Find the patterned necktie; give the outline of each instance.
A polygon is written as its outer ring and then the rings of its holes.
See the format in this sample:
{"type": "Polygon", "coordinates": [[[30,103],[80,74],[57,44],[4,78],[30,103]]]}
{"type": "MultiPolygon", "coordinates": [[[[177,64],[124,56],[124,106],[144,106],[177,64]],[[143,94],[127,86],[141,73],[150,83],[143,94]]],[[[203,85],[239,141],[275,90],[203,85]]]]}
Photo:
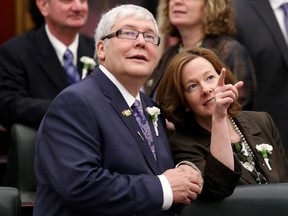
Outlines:
{"type": "Polygon", "coordinates": [[[288,3],[285,3],[281,6],[284,12],[284,18],[286,30],[287,35],[288,33],[288,3]]]}
{"type": "Polygon", "coordinates": [[[148,123],[144,113],[143,110],[142,106],[139,100],[135,100],[135,101],[131,108],[132,108],[134,117],[135,117],[144,135],[152,152],[155,159],[156,161],[156,156],[155,147],[153,141],[153,137],[148,123]]]}
{"type": "Polygon", "coordinates": [[[80,80],[80,77],[76,67],[73,63],[73,53],[68,49],[67,49],[64,54],[64,68],[65,68],[69,83],[71,84],[75,83],[80,80]]]}

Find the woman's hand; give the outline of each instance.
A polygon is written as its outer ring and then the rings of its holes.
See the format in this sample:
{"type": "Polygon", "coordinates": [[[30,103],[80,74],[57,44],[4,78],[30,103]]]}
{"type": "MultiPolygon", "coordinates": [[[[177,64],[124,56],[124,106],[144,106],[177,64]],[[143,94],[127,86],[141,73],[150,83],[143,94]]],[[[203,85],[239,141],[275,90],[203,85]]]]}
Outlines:
{"type": "Polygon", "coordinates": [[[231,103],[235,102],[238,98],[239,94],[238,95],[238,90],[244,85],[243,81],[238,81],[235,85],[229,84],[225,84],[226,69],[222,68],[217,85],[215,89],[214,90],[214,98],[215,102],[213,114],[216,117],[222,118],[226,116],[227,114],[227,110],[229,107],[231,103]]]}

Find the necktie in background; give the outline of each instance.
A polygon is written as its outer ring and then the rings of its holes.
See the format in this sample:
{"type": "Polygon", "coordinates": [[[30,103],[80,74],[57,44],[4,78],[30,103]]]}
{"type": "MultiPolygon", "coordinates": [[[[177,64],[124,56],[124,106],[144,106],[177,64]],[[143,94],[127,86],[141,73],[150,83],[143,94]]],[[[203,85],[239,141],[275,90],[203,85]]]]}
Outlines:
{"type": "Polygon", "coordinates": [[[141,104],[139,100],[135,100],[135,101],[131,108],[132,108],[134,117],[135,117],[143,133],[154,156],[154,157],[156,161],[156,156],[155,147],[153,141],[153,137],[148,123],[146,118],[141,104]]]}
{"type": "Polygon", "coordinates": [[[281,6],[284,12],[284,18],[286,30],[287,35],[288,33],[288,3],[285,3],[281,6]]]}
{"type": "Polygon", "coordinates": [[[80,79],[80,77],[76,67],[73,63],[73,53],[68,49],[67,49],[64,54],[64,68],[65,68],[69,83],[72,84],[78,82],[80,79]]]}

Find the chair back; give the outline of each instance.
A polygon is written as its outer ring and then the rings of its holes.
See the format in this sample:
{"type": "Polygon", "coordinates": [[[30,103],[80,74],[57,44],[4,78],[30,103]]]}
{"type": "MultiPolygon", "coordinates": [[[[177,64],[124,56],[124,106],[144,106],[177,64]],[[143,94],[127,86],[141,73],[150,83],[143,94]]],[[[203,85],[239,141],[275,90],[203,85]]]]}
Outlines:
{"type": "Polygon", "coordinates": [[[21,210],[20,201],[19,192],[17,188],[9,187],[0,187],[0,215],[3,216],[20,216],[21,214],[21,210]]]}
{"type": "Polygon", "coordinates": [[[12,126],[10,134],[11,140],[11,145],[8,157],[7,172],[6,184],[4,185],[15,187],[19,189],[22,206],[24,205],[33,206],[35,198],[36,190],[36,179],[34,169],[35,146],[37,130],[28,126],[16,123],[12,126]]]}
{"type": "Polygon", "coordinates": [[[258,185],[238,185],[232,195],[222,200],[216,201],[212,201],[196,200],[190,205],[183,208],[180,216],[200,216],[206,215],[221,216],[225,215],[242,216],[269,216],[273,215],[282,216],[288,216],[288,183],[282,183],[274,184],[270,184],[258,185]]]}

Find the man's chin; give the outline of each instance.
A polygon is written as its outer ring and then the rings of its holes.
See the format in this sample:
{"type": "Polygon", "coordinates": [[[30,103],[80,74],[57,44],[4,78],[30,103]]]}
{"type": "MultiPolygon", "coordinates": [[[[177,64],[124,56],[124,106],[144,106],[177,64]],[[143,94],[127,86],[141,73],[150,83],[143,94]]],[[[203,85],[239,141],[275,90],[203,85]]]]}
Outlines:
{"type": "Polygon", "coordinates": [[[86,24],[86,21],[80,20],[74,20],[68,23],[68,24],[71,28],[80,29],[86,24]]]}

